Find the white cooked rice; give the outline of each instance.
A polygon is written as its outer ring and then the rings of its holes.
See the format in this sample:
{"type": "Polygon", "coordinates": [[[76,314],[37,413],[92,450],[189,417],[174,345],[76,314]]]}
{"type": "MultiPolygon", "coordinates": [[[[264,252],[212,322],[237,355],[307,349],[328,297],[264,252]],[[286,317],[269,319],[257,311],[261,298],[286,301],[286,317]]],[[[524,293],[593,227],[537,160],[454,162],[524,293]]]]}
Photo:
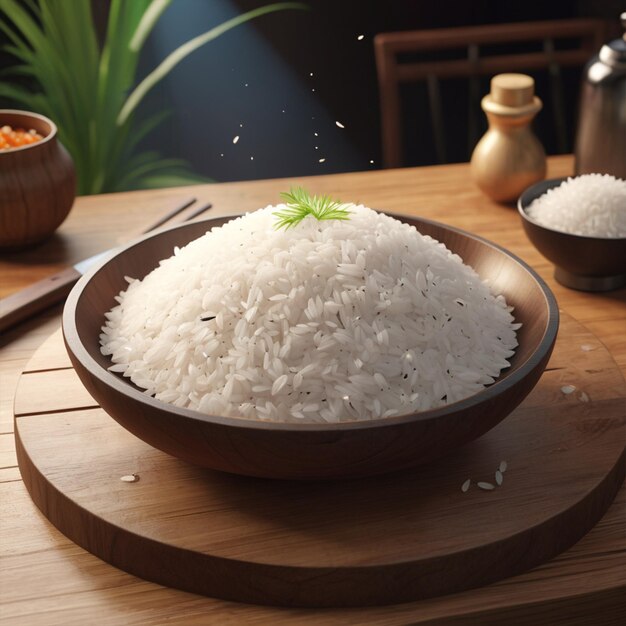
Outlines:
{"type": "Polygon", "coordinates": [[[101,340],[103,354],[112,356],[112,371],[119,372],[159,400],[207,413],[277,421],[338,422],[400,415],[433,408],[468,397],[494,381],[515,351],[517,327],[502,296],[494,296],[473,270],[439,243],[406,224],[362,206],[350,205],[350,220],[318,221],[310,215],[294,228],[276,230],[274,211],[285,207],[268,207],[233,220],[179,249],[142,280],[134,280],[118,298],[119,305],[107,313],[101,340]]]}
{"type": "Polygon", "coordinates": [[[527,207],[526,212],[536,222],[550,229],[577,235],[607,238],[626,238],[626,181],[604,174],[587,174],[573,178],[569,178],[557,187],[550,189],[534,201],[527,207]]]}

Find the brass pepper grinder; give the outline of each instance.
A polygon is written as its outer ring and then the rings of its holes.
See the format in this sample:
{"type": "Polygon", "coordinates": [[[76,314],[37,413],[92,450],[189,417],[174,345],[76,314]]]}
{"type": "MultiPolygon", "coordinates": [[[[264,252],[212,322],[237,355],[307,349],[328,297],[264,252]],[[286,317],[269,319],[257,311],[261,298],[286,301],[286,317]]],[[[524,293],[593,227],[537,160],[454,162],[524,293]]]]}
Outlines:
{"type": "Polygon", "coordinates": [[[491,92],[482,99],[481,105],[487,116],[490,128],[475,147],[471,160],[471,174],[474,181],[485,194],[498,202],[507,202],[517,199],[522,192],[531,185],[545,178],[546,170],[546,156],[543,147],[531,129],[531,121],[542,107],[542,102],[534,93],[534,81],[532,77],[521,74],[501,74],[491,78],[491,92]]]}

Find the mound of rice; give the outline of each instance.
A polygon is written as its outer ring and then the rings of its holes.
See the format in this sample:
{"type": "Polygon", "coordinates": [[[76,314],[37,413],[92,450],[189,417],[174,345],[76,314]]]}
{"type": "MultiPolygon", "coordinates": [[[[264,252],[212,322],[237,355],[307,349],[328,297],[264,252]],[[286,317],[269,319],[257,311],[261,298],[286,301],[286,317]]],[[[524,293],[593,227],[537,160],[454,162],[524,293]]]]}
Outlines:
{"type": "Polygon", "coordinates": [[[626,181],[604,174],[587,174],[573,178],[569,178],[559,186],[549,190],[530,204],[526,210],[527,214],[538,223],[548,228],[571,234],[607,238],[626,238],[626,181]]]}
{"type": "Polygon", "coordinates": [[[262,209],[233,220],[183,247],[142,280],[132,280],[109,313],[101,337],[101,351],[112,358],[111,371],[121,373],[161,401],[211,414],[279,421],[339,422],[401,415],[436,407],[468,397],[494,381],[514,351],[517,327],[502,296],[494,296],[473,270],[439,243],[408,225],[363,206],[350,205],[350,220],[318,221],[310,215],[290,230],[276,230],[274,212],[285,205],[262,209]]]}

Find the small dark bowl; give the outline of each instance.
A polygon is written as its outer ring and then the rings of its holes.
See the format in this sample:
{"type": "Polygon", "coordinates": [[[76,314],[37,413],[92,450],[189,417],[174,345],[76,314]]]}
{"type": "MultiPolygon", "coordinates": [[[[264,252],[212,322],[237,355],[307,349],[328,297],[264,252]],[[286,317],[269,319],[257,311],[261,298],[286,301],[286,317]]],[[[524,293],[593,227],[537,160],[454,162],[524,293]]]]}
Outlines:
{"type": "Polygon", "coordinates": [[[529,239],[541,254],[555,265],[554,278],[565,287],[585,291],[606,291],[616,289],[626,285],[626,238],[605,238],[577,235],[554,230],[541,225],[527,214],[526,210],[531,203],[550,189],[557,187],[568,178],[564,177],[542,181],[528,188],[518,199],[518,210],[521,216],[523,227],[529,239]]]}
{"type": "Polygon", "coordinates": [[[114,297],[127,285],[124,276],[143,277],[173,252],[174,246],[181,246],[202,235],[211,227],[223,225],[228,219],[217,219],[183,225],[145,238],[111,255],[79,281],[68,298],[63,315],[63,330],[66,346],[73,365],[86,388],[105,410],[126,429],[153,446],[196,465],[243,475],[288,479],[315,479],[350,478],[384,473],[428,462],[485,433],[509,414],[535,386],[545,368],[555,342],[558,325],[558,310],[554,296],[532,269],[504,249],[468,233],[430,221],[394,216],[439,240],[473,267],[483,279],[490,279],[495,291],[502,293],[515,309],[514,316],[524,325],[518,332],[519,345],[509,367],[494,384],[469,398],[441,408],[398,417],[334,424],[315,424],[271,423],[242,418],[208,415],[167,404],[146,395],[126,379],[106,370],[111,361],[100,353],[99,336],[105,313],[115,305],[114,297]]]}

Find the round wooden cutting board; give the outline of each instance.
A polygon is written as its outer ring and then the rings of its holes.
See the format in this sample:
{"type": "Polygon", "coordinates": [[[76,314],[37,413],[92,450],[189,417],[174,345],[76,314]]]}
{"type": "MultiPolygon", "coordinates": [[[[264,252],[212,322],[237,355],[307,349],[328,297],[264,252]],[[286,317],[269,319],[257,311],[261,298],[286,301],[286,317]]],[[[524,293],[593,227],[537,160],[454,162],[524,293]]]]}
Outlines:
{"type": "Polygon", "coordinates": [[[585,328],[565,314],[551,362],[537,386],[520,407],[489,433],[431,465],[373,479],[305,483],[245,478],[192,467],[147,445],[120,427],[89,397],[69,364],[59,330],[35,354],[22,375],[15,398],[15,433],[20,471],[33,500],[53,524],[76,543],[115,566],[149,580],[200,594],[252,603],[294,606],[354,606],[403,602],[480,586],[538,565],[572,545],[591,528],[606,511],[625,475],[626,391],[623,376],[605,347],[585,328]],[[507,465],[497,486],[495,473],[503,460],[507,465]],[[492,491],[478,488],[479,481],[496,485],[492,491]],[[470,478],[472,483],[466,492],[461,487],[470,478]]]}

